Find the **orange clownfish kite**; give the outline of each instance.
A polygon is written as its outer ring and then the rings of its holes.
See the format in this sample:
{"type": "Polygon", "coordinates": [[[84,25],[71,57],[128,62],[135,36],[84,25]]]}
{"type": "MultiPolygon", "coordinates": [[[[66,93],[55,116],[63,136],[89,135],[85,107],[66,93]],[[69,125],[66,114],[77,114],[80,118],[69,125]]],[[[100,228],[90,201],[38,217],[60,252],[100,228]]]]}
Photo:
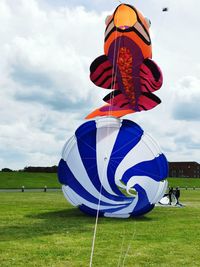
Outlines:
{"type": "Polygon", "coordinates": [[[100,116],[109,116],[121,117],[127,114],[151,109],[158,105],[161,101],[153,92],[159,89],[162,85],[163,77],[160,69],[152,59],[152,50],[151,41],[149,33],[150,21],[145,18],[135,7],[127,4],[121,4],[116,9],[112,15],[107,17],[106,22],[104,49],[105,54],[94,60],[90,67],[90,78],[93,83],[98,86],[107,89],[113,89],[111,93],[110,93],[103,99],[107,104],[97,109],[86,117],[88,119],[100,116]]]}

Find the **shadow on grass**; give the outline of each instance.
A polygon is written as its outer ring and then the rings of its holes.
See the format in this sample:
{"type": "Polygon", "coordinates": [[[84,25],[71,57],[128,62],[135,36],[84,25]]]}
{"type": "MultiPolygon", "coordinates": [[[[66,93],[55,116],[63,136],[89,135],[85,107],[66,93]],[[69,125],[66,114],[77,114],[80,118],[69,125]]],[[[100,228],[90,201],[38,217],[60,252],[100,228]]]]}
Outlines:
{"type": "Polygon", "coordinates": [[[47,219],[45,220],[54,219],[63,218],[73,220],[78,218],[82,218],[83,220],[89,218],[94,218],[90,216],[87,216],[81,212],[76,208],[70,208],[72,209],[67,209],[56,211],[45,212],[36,214],[27,215],[26,217],[32,218],[35,219],[47,219]]]}
{"type": "Polygon", "coordinates": [[[68,209],[66,210],[54,211],[38,213],[25,214],[21,221],[16,221],[15,225],[5,226],[1,228],[2,232],[1,233],[1,241],[5,241],[20,240],[45,236],[49,236],[55,234],[63,234],[69,231],[73,235],[80,235],[83,231],[84,233],[92,231],[94,224],[95,218],[86,216],[77,209],[68,209]]]}
{"type": "MultiPolygon", "coordinates": [[[[1,241],[23,240],[28,239],[40,238],[56,234],[61,234],[70,233],[71,237],[74,238],[80,237],[80,235],[87,235],[91,237],[94,231],[95,217],[89,216],[83,213],[76,208],[67,209],[56,211],[51,211],[39,213],[25,214],[24,217],[20,223],[16,221],[16,225],[7,226],[3,227],[1,237],[1,241]]],[[[98,224],[101,225],[105,225],[105,227],[112,225],[112,227],[124,227],[124,225],[128,225],[136,221],[140,221],[149,222],[153,219],[142,215],[141,217],[135,218],[126,219],[108,218],[99,217],[98,224]]]]}
{"type": "MultiPolygon", "coordinates": [[[[56,211],[54,211],[36,214],[34,215],[28,215],[26,216],[31,218],[46,219],[46,220],[51,219],[64,218],[71,219],[75,219],[80,218],[83,220],[89,220],[93,223],[96,218],[93,216],[92,216],[85,214],[78,209],[77,208],[73,208],[71,209],[56,211]]],[[[105,218],[101,217],[99,218],[100,222],[100,224],[102,220],[104,224],[107,221],[112,221],[112,223],[113,223],[121,221],[132,222],[133,220],[140,221],[151,221],[152,219],[152,218],[144,216],[137,216],[139,217],[125,219],[117,218],[105,218]]]]}

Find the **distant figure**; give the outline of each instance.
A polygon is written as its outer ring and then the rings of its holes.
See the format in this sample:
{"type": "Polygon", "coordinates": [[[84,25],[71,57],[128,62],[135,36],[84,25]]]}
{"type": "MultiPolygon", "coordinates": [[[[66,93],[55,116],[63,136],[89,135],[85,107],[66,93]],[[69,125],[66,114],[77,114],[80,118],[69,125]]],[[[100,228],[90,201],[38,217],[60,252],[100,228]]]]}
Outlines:
{"type": "Polygon", "coordinates": [[[179,201],[180,195],[180,191],[179,187],[176,187],[175,192],[175,196],[177,200],[177,201],[176,205],[180,205],[179,201]]]}
{"type": "Polygon", "coordinates": [[[172,201],[173,187],[169,188],[169,205],[171,205],[172,201]]]}

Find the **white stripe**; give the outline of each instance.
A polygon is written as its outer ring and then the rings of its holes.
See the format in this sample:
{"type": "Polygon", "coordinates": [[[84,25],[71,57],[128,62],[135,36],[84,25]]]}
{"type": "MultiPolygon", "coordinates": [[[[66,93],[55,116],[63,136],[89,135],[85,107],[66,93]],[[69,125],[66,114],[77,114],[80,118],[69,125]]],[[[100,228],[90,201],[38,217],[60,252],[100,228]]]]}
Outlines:
{"type": "Polygon", "coordinates": [[[76,199],[76,197],[70,189],[70,187],[68,186],[63,185],[62,188],[63,193],[68,202],[72,204],[74,206],[78,206],[82,204],[76,199]]]}
{"type": "Polygon", "coordinates": [[[161,154],[162,154],[161,150],[157,142],[147,133],[145,133],[145,138],[144,140],[146,145],[147,145],[154,155],[156,157],[161,154]]]}
{"type": "Polygon", "coordinates": [[[76,142],[76,138],[75,135],[71,137],[65,144],[62,151],[62,158],[66,160],[64,161],[67,161],[67,158],[70,153],[71,150],[76,142]]]}
{"type": "Polygon", "coordinates": [[[150,42],[149,36],[147,34],[144,30],[142,26],[138,21],[134,26],[134,28],[138,30],[139,31],[141,35],[143,35],[144,38],[149,42],[150,42]]]}
{"type": "Polygon", "coordinates": [[[160,182],[159,185],[158,191],[153,200],[152,201],[153,204],[157,203],[161,200],[165,193],[167,189],[168,185],[168,184],[167,180],[160,182]]]}
{"type": "Polygon", "coordinates": [[[145,191],[147,195],[148,199],[150,203],[156,203],[155,201],[158,196],[159,199],[159,195],[156,194],[160,194],[162,190],[163,192],[163,188],[165,188],[165,183],[161,182],[158,182],[152,179],[151,177],[147,176],[135,176],[130,178],[127,184],[127,192],[129,192],[132,187],[137,184],[141,186],[145,191]]]}
{"type": "Polygon", "coordinates": [[[104,213],[104,217],[115,218],[129,218],[130,216],[130,214],[121,214],[109,213],[105,212],[107,213],[104,213]]]}
{"type": "Polygon", "coordinates": [[[112,213],[114,216],[114,214],[117,215],[128,214],[133,212],[136,205],[138,201],[138,197],[137,195],[129,206],[122,209],[118,211],[112,213]]]}
{"type": "MultiPolygon", "coordinates": [[[[76,139],[70,139],[70,145],[65,146],[63,157],[74,176],[77,180],[85,189],[87,191],[96,198],[99,199],[100,193],[94,186],[90,180],[83,164],[80,156],[76,139]]],[[[127,204],[129,203],[128,199],[127,201],[118,201],[112,200],[102,195],[101,200],[107,203],[112,204],[127,204]]]]}
{"type": "MultiPolygon", "coordinates": [[[[70,187],[66,187],[64,193],[65,191],[65,196],[67,195],[68,198],[66,199],[70,198],[69,199],[75,198],[79,206],[80,205],[82,204],[92,209],[97,210],[98,204],[95,204],[83,198],[79,195],[72,189],[70,187]]],[[[108,206],[100,205],[99,208],[100,211],[103,210],[113,209],[122,207],[122,205],[112,206],[108,206]]]]}
{"type": "Polygon", "coordinates": [[[130,150],[121,162],[117,168],[115,175],[115,181],[117,185],[123,188],[126,188],[120,181],[122,177],[126,170],[141,162],[152,160],[154,159],[157,154],[158,156],[158,152],[154,146],[152,146],[152,143],[150,143],[148,138],[143,134],[142,138],[141,139],[132,150],[130,150]]]}
{"type": "Polygon", "coordinates": [[[114,118],[106,118],[101,119],[97,119],[97,135],[96,140],[97,148],[96,146],[97,160],[97,165],[99,176],[101,183],[106,191],[111,194],[116,195],[116,194],[112,189],[110,186],[107,175],[107,170],[111,154],[118,135],[121,124],[121,120],[114,118]]]}
{"type": "Polygon", "coordinates": [[[114,22],[111,22],[107,29],[105,33],[105,39],[110,32],[111,32],[114,27],[115,27],[114,22]]]}

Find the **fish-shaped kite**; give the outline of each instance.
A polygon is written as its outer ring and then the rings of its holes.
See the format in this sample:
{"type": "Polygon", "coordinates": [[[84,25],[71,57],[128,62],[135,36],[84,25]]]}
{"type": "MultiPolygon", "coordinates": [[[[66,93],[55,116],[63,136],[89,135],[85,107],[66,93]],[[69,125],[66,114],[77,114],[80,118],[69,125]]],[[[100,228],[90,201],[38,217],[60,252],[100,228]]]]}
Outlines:
{"type": "Polygon", "coordinates": [[[153,92],[159,89],[162,85],[163,79],[161,70],[158,66],[152,59],[152,49],[150,35],[149,33],[150,21],[143,16],[135,7],[127,4],[122,4],[117,7],[112,15],[107,17],[106,22],[104,49],[105,54],[95,59],[90,67],[90,78],[93,83],[98,86],[107,89],[112,89],[114,90],[103,99],[107,104],[94,111],[85,118],[89,119],[99,116],[110,116],[121,117],[127,114],[151,109],[158,105],[161,101],[153,92]]]}

